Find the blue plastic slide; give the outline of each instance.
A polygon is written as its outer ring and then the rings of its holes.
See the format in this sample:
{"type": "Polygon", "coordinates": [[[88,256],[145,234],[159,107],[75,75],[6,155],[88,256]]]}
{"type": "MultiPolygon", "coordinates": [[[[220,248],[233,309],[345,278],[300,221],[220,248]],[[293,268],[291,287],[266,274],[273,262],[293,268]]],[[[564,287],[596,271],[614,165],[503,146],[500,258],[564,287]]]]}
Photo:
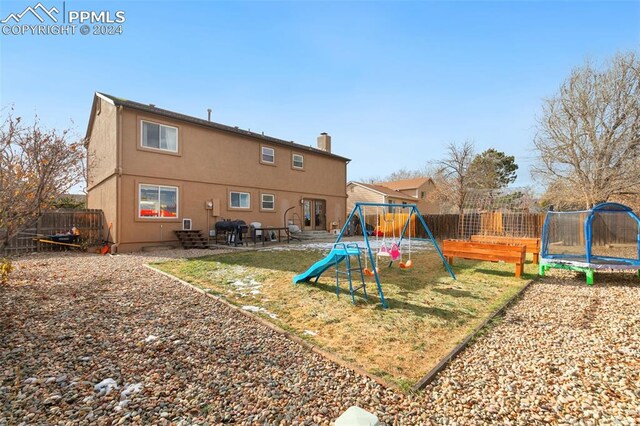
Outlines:
{"type": "Polygon", "coordinates": [[[345,258],[347,254],[352,255],[358,255],[360,251],[356,248],[347,248],[346,250],[343,248],[334,248],[325,258],[313,264],[308,270],[301,274],[297,275],[293,278],[293,283],[296,284],[300,282],[305,282],[309,281],[313,278],[319,277],[323,273],[329,268],[340,262],[345,258]]]}

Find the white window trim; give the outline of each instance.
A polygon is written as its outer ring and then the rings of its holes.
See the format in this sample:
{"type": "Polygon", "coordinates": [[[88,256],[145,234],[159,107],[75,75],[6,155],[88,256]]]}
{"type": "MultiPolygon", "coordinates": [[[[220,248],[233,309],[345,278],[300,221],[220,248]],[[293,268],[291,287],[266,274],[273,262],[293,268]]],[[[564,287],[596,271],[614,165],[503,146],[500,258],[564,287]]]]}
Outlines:
{"type": "Polygon", "coordinates": [[[235,209],[246,210],[251,208],[251,193],[247,192],[237,191],[229,191],[229,208],[231,209],[235,209]],[[237,207],[232,205],[232,194],[244,194],[248,195],[248,205],[247,207],[237,206],[237,207]]]}
{"type": "Polygon", "coordinates": [[[137,212],[138,219],[151,220],[177,220],[180,216],[179,191],[179,187],[174,186],[162,185],[147,183],[139,183],[138,186],[137,212]],[[141,216],[140,213],[141,192],[142,186],[153,186],[158,187],[159,192],[161,188],[167,188],[176,190],[176,217],[163,217],[159,216],[155,217],[149,216],[141,216]]]}
{"type": "Polygon", "coordinates": [[[262,194],[261,195],[261,205],[260,203],[261,210],[270,211],[275,211],[275,194],[269,193],[264,193],[262,194]],[[269,196],[272,197],[273,208],[268,208],[264,207],[264,202],[265,202],[264,198],[265,196],[269,196]]]}
{"type": "Polygon", "coordinates": [[[262,163],[269,164],[275,164],[275,149],[271,147],[265,146],[261,146],[261,154],[260,158],[262,163]],[[264,151],[267,150],[271,150],[271,157],[273,157],[273,161],[268,161],[264,159],[265,152],[264,151]]]}
{"type": "Polygon", "coordinates": [[[304,156],[301,154],[293,153],[292,156],[292,166],[293,168],[301,170],[304,169],[304,156]],[[301,159],[302,166],[297,166],[295,163],[295,157],[300,157],[301,159]]]}
{"type": "Polygon", "coordinates": [[[143,119],[141,119],[140,132],[140,144],[141,148],[146,149],[157,151],[175,153],[179,153],[179,128],[175,126],[172,126],[152,121],[143,119]],[[143,134],[144,123],[147,123],[175,129],[176,131],[176,148],[175,150],[160,148],[161,147],[156,148],[147,146],[144,145],[144,141],[143,134]]]}

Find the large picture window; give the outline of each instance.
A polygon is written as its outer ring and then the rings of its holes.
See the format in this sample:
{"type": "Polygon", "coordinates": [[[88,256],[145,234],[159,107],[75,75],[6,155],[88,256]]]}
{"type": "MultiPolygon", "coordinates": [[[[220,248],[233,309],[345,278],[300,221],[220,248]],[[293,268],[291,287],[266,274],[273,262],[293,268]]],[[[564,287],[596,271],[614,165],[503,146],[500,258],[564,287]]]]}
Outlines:
{"type": "Polygon", "coordinates": [[[141,143],[143,147],[156,149],[174,152],[178,152],[178,128],[159,124],[146,121],[142,121],[142,130],[141,143]]]}
{"type": "Polygon", "coordinates": [[[250,208],[250,194],[243,192],[230,192],[230,208],[242,208],[246,209],[250,208]]]}
{"type": "Polygon", "coordinates": [[[273,194],[261,194],[261,208],[264,210],[274,210],[275,208],[275,195],[273,194]]]}
{"type": "Polygon", "coordinates": [[[274,164],[275,162],[275,152],[273,148],[267,147],[262,147],[261,150],[261,161],[265,163],[274,164]]]}
{"type": "Polygon", "coordinates": [[[139,187],[139,218],[174,218],[178,217],[178,187],[141,184],[139,187]]]}

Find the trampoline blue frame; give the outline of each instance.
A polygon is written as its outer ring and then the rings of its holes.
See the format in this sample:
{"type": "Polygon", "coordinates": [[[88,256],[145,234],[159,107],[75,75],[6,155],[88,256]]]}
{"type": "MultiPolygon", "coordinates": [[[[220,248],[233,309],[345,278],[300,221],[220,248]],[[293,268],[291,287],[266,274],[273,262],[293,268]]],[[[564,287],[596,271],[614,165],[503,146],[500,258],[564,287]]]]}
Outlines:
{"type": "Polygon", "coordinates": [[[608,202],[599,204],[588,210],[565,212],[548,212],[543,225],[540,270],[539,275],[544,277],[544,272],[551,267],[565,269],[573,269],[587,273],[587,284],[593,284],[593,271],[599,269],[637,269],[640,277],[640,219],[629,206],[618,203],[608,202]],[[592,255],[592,225],[595,213],[609,214],[616,213],[625,213],[635,221],[638,226],[637,243],[637,259],[592,255]],[[551,214],[567,214],[586,213],[588,218],[584,221],[585,249],[585,255],[563,254],[548,254],[548,231],[551,214]]]}

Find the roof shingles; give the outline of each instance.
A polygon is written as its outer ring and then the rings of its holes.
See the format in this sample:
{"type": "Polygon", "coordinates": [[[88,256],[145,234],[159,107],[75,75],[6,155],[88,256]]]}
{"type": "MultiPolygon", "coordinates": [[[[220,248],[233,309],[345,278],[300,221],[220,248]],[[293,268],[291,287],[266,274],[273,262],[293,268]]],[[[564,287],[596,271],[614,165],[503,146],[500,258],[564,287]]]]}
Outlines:
{"type": "Polygon", "coordinates": [[[313,153],[331,157],[347,162],[351,161],[350,159],[315,148],[303,145],[269,136],[214,122],[160,108],[150,104],[144,104],[110,95],[100,92],[96,92],[97,95],[110,100],[117,106],[121,106],[159,115],[173,119],[212,128],[219,130],[249,137],[259,140],[313,153]]]}
{"type": "Polygon", "coordinates": [[[431,180],[427,177],[422,177],[420,178],[408,179],[400,180],[385,182],[379,182],[375,184],[395,190],[403,190],[416,189],[420,187],[431,180]]]}
{"type": "Polygon", "coordinates": [[[415,201],[416,198],[403,193],[398,191],[393,190],[387,187],[376,184],[369,184],[358,182],[350,182],[352,183],[369,189],[383,194],[389,197],[392,197],[397,199],[401,199],[415,201]]]}

